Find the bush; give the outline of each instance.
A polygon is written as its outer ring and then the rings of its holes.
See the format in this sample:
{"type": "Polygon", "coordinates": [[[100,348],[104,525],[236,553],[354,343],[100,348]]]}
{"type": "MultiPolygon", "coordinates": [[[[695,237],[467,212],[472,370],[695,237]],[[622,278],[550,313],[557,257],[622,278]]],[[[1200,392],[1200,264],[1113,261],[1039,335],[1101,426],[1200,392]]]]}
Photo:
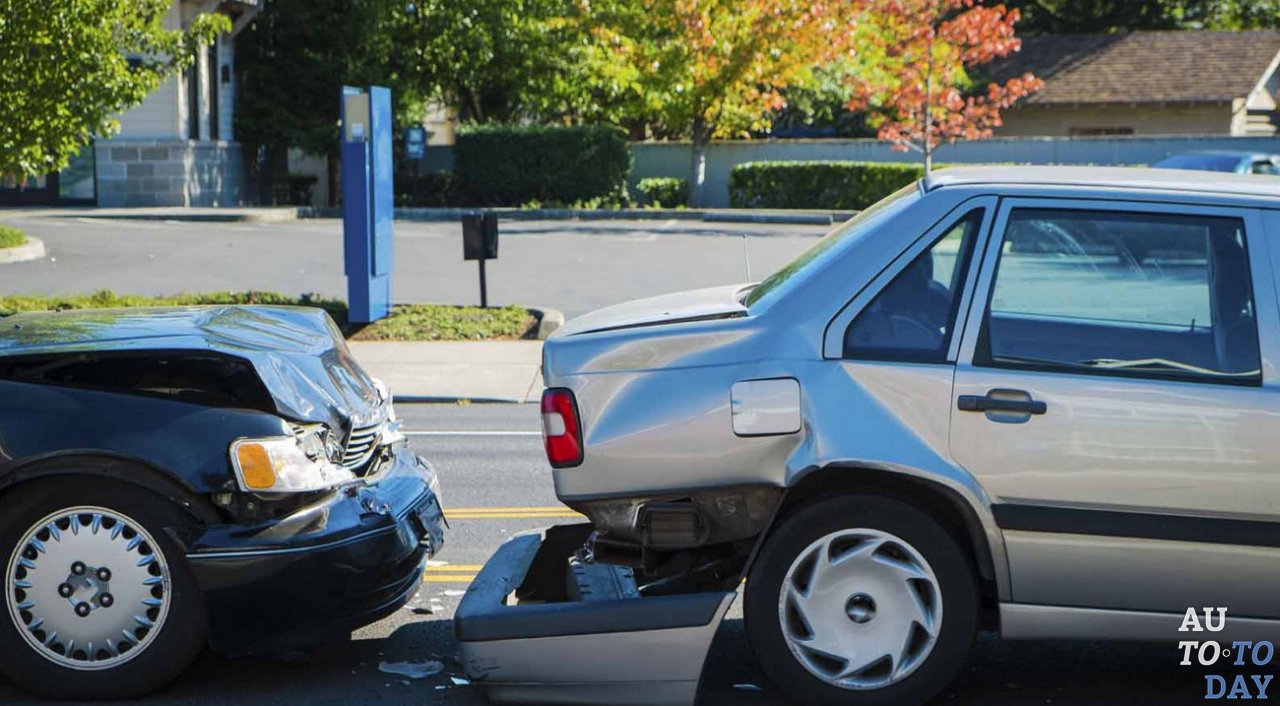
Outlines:
{"type": "Polygon", "coordinates": [[[738,208],[769,208],[858,210],[866,208],[899,189],[923,177],[923,166],[911,164],[828,161],[779,161],[745,163],[734,166],[730,176],[730,204],[738,208]]]}
{"type": "Polygon", "coordinates": [[[643,197],[646,205],[671,208],[686,205],[689,197],[689,186],[686,180],[673,177],[649,177],[640,180],[637,185],[637,189],[643,197]]]}
{"type": "Polygon", "coordinates": [[[397,174],[395,204],[400,207],[441,208],[465,206],[458,192],[454,172],[441,171],[416,175],[409,173],[397,174]]]}
{"type": "Polygon", "coordinates": [[[24,232],[16,228],[4,226],[0,226],[0,249],[21,246],[27,242],[24,232]]]}
{"type": "Polygon", "coordinates": [[[546,205],[573,205],[592,201],[600,205],[621,205],[627,202],[626,185],[632,162],[624,131],[614,126],[599,125],[574,127],[489,125],[465,128],[459,132],[455,147],[455,172],[458,188],[470,205],[495,206],[519,206],[533,201],[546,205]]]}

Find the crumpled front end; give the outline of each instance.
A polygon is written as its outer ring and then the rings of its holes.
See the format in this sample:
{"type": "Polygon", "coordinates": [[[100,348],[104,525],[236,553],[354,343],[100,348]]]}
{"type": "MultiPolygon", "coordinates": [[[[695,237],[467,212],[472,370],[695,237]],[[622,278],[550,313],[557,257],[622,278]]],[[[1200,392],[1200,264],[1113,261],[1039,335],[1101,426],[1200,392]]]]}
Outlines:
{"type": "Polygon", "coordinates": [[[282,518],[254,523],[200,527],[179,538],[187,552],[186,557],[205,596],[210,616],[211,644],[220,651],[235,653],[254,649],[312,643],[371,623],[403,606],[419,589],[427,560],[441,550],[445,525],[436,473],[429,463],[401,444],[377,457],[364,479],[329,492],[282,518]]]}

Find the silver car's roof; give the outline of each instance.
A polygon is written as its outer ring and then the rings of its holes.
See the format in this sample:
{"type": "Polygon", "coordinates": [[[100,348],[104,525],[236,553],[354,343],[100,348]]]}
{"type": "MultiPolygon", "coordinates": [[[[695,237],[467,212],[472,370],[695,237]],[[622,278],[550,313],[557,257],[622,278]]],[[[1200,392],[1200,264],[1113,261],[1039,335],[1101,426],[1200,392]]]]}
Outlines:
{"type": "Polygon", "coordinates": [[[1119,189],[1210,194],[1221,196],[1270,197],[1280,198],[1280,177],[1262,175],[1128,167],[1056,166],[992,166],[988,167],[951,167],[932,172],[925,180],[925,191],[955,186],[997,185],[1036,186],[1056,186],[1097,189],[1119,189]]]}

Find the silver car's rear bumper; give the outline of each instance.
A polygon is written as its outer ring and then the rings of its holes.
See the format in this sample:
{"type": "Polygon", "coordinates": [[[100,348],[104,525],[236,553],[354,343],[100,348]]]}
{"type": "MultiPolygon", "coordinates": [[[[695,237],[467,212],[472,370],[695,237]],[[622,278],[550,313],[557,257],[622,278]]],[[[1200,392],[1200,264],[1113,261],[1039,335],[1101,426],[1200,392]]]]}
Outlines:
{"type": "Polygon", "coordinates": [[[651,597],[569,600],[565,589],[567,563],[574,544],[562,538],[575,536],[574,528],[553,528],[545,534],[515,536],[500,548],[471,584],[455,615],[455,631],[468,677],[485,687],[493,703],[632,704],[639,706],[686,706],[694,703],[705,658],[718,625],[734,599],[734,591],[651,597]]]}

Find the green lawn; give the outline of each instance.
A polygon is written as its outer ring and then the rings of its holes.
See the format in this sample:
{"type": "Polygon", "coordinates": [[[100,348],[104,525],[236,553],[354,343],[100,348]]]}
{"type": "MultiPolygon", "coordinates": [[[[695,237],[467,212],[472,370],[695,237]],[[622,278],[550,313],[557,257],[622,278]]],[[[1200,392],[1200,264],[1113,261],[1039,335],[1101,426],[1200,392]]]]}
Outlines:
{"type": "Polygon", "coordinates": [[[26,243],[27,239],[23,231],[15,228],[4,226],[0,226],[0,249],[9,248],[20,246],[26,243]]]}
{"type": "Polygon", "coordinates": [[[347,325],[347,304],[340,300],[313,295],[290,296],[272,292],[218,292],[155,297],[117,294],[110,291],[101,291],[90,295],[60,297],[37,295],[0,296],[0,317],[19,312],[77,309],[224,304],[251,304],[311,306],[325,309],[344,330],[350,340],[382,341],[482,340],[532,338],[537,329],[538,319],[526,309],[514,306],[487,308],[424,304],[397,306],[386,319],[367,326],[347,325]]]}

